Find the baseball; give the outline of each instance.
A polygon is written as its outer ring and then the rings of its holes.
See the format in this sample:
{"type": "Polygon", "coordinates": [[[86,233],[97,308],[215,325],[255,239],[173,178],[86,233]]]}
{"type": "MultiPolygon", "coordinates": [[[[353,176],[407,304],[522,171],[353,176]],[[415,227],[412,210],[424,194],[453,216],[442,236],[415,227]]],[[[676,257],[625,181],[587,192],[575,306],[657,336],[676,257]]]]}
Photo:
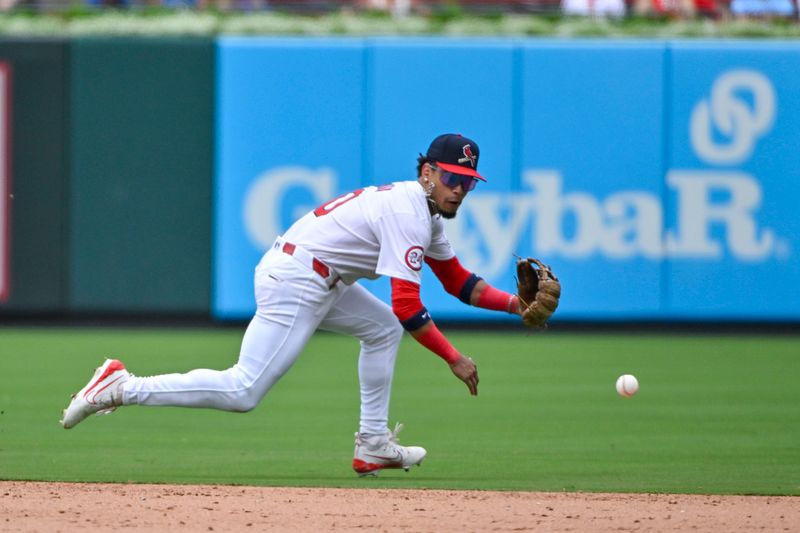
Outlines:
{"type": "Polygon", "coordinates": [[[633,396],[639,390],[639,384],[637,378],[630,374],[624,374],[619,377],[616,382],[616,391],[622,396],[628,398],[633,396]]]}

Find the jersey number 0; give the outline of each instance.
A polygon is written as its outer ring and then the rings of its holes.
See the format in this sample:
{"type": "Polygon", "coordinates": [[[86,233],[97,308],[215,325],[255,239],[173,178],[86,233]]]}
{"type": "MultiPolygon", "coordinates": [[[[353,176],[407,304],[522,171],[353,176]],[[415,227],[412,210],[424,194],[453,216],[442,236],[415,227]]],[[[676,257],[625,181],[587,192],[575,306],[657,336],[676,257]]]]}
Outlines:
{"type": "Polygon", "coordinates": [[[328,214],[335,209],[359,196],[365,190],[362,188],[357,190],[344,194],[317,208],[313,212],[318,217],[328,214]]]}

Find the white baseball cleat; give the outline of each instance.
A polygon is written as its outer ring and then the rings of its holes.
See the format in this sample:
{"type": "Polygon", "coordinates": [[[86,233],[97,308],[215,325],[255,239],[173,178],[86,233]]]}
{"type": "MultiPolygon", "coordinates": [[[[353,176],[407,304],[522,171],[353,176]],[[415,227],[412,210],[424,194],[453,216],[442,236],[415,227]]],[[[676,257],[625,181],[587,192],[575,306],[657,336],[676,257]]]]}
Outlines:
{"type": "Polygon", "coordinates": [[[63,416],[60,422],[65,429],[70,429],[92,414],[107,414],[115,410],[117,406],[122,405],[122,385],[130,376],[123,363],[115,359],[106,359],[102,366],[96,369],[94,375],[87,385],[79,392],[72,396],[72,400],[67,408],[63,412],[63,416]]]}
{"type": "Polygon", "coordinates": [[[356,433],[354,458],[352,464],[353,469],[361,476],[371,475],[376,476],[380,470],[389,468],[393,469],[401,468],[407,471],[414,465],[420,465],[427,453],[424,448],[416,446],[403,447],[398,444],[398,434],[402,428],[402,424],[398,423],[394,430],[382,435],[369,435],[356,433]]]}

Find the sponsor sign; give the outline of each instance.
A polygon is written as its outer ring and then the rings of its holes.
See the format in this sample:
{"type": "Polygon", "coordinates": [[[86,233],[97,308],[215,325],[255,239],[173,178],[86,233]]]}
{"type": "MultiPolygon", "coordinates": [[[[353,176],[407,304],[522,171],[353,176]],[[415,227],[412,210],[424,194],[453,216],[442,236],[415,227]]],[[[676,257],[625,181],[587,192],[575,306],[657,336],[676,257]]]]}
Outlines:
{"type": "Polygon", "coordinates": [[[800,271],[800,218],[795,214],[800,191],[800,168],[791,154],[800,143],[800,76],[795,66],[800,59],[800,46],[775,43],[741,43],[729,48],[723,44],[706,43],[693,46],[676,43],[671,51],[670,130],[666,140],[670,155],[665,179],[667,187],[665,197],[668,259],[665,263],[665,306],[674,316],[703,318],[800,319],[800,283],[796,274],[800,271]]]}
{"type": "MultiPolygon", "coordinates": [[[[553,266],[565,288],[559,318],[690,318],[800,319],[800,261],[796,252],[800,221],[794,214],[800,186],[792,149],[799,144],[800,76],[792,67],[800,58],[800,46],[635,44],[421,40],[336,41],[332,48],[328,42],[221,40],[217,199],[217,230],[214,311],[218,317],[243,318],[253,312],[252,270],[261,254],[298,216],[358,187],[414,177],[415,158],[437,134],[453,130],[474,138],[481,147],[481,172],[488,180],[471,192],[446,231],[462,263],[500,289],[513,290],[514,254],[537,256],[553,266]],[[433,85],[420,72],[442,72],[442,66],[467,63],[475,65],[473,77],[439,75],[433,85]],[[309,71],[323,77],[307,88],[309,71]],[[316,129],[308,125],[323,116],[316,129]]],[[[429,271],[423,267],[422,298],[434,318],[499,317],[470,307],[446,294],[429,271]]],[[[366,283],[368,288],[388,302],[388,284],[366,283]]]]}

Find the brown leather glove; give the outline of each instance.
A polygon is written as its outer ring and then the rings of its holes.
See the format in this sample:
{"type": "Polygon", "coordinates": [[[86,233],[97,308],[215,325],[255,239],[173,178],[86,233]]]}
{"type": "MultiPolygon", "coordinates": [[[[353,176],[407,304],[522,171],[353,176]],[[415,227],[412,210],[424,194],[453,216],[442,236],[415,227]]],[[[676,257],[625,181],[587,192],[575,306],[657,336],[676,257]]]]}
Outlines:
{"type": "Polygon", "coordinates": [[[520,258],[517,263],[517,295],[519,299],[520,312],[523,324],[531,328],[545,328],[547,322],[558,307],[561,291],[561,285],[549,266],[534,258],[520,258]]]}

